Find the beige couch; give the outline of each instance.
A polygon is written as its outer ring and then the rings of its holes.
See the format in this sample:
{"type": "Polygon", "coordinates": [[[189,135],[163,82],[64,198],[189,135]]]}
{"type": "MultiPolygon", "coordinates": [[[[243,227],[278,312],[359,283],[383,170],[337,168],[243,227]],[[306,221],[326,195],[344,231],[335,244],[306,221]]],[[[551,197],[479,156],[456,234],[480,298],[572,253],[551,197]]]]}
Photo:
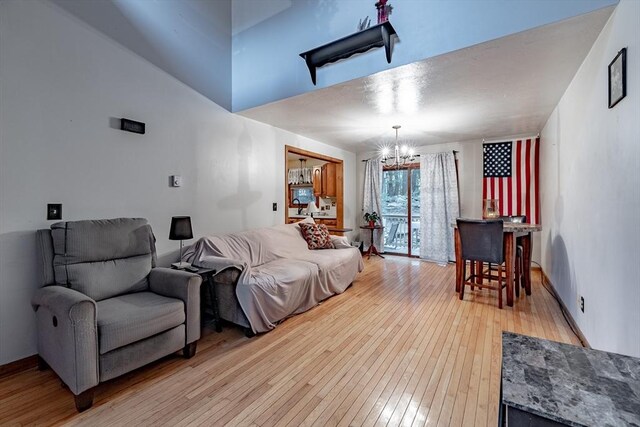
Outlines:
{"type": "MultiPolygon", "coordinates": [[[[282,320],[289,316],[308,310],[330,296],[344,292],[364,266],[360,252],[349,245],[344,237],[331,236],[336,249],[309,250],[297,224],[287,224],[236,233],[210,236],[199,239],[185,254],[184,259],[197,266],[214,268],[219,271],[214,280],[220,318],[246,328],[248,334],[266,332],[272,329],[282,320]]],[[[309,218],[304,221],[314,221],[309,218]]]]}

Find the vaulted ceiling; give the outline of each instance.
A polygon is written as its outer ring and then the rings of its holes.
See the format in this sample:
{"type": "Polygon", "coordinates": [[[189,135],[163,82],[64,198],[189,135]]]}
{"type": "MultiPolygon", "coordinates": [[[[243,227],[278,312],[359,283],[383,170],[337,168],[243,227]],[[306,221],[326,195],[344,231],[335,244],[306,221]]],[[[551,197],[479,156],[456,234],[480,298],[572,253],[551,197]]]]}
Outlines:
{"type": "Polygon", "coordinates": [[[534,134],[540,131],[572,79],[613,10],[609,7],[590,13],[375,74],[243,111],[241,115],[302,135],[356,152],[372,150],[394,138],[393,124],[402,125],[399,136],[415,146],[523,134],[534,134]]]}
{"type": "MultiPolygon", "coordinates": [[[[356,152],[371,150],[393,138],[392,124],[402,125],[400,136],[416,145],[433,144],[538,132],[547,120],[614,8],[610,6],[595,11],[408,64],[241,111],[241,115],[323,142],[356,152]]],[[[238,84],[232,77],[233,35],[262,26],[271,29],[271,20],[279,21],[317,3],[296,3],[289,0],[186,0],[174,1],[140,0],[50,0],[54,4],[162,69],[226,109],[232,110],[232,87],[238,84]]],[[[297,73],[307,74],[304,62],[293,54],[297,73]]],[[[330,73],[346,65],[339,62],[317,72],[330,73]]],[[[352,61],[361,61],[367,55],[383,55],[373,50],[352,61]]],[[[591,0],[594,7],[614,0],[591,0]]],[[[574,3],[564,2],[557,4],[570,9],[574,3]]],[[[434,2],[433,6],[444,7],[450,4],[434,2]]],[[[400,44],[396,48],[406,50],[409,46],[400,44]]],[[[354,6],[335,3],[341,8],[354,6]]]]}

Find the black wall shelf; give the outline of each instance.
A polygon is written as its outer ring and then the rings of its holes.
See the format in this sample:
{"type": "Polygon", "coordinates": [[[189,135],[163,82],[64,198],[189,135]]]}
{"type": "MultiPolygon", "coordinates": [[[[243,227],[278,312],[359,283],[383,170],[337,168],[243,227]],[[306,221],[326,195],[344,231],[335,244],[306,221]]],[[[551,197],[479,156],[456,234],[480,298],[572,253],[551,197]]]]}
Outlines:
{"type": "Polygon", "coordinates": [[[386,55],[387,62],[391,63],[393,44],[393,36],[397,34],[390,22],[387,21],[371,27],[300,54],[308,66],[313,84],[316,85],[316,69],[330,63],[347,58],[355,54],[365,52],[371,49],[384,46],[386,55]]]}

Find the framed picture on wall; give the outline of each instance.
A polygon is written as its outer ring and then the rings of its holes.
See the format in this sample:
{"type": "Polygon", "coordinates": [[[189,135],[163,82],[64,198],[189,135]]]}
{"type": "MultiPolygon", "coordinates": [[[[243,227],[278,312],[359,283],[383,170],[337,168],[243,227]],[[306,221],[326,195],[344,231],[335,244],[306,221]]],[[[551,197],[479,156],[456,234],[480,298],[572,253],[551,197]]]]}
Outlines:
{"type": "Polygon", "coordinates": [[[608,67],[608,108],[612,108],[626,96],[626,48],[622,48],[618,53],[608,67]]]}

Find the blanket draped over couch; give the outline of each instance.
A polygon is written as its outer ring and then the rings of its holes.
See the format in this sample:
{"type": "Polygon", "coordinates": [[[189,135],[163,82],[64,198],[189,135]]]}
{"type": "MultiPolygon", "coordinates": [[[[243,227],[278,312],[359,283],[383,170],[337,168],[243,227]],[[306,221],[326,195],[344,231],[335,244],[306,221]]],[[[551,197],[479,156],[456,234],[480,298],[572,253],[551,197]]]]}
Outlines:
{"type": "Polygon", "coordinates": [[[236,296],[241,307],[255,333],[265,332],[274,328],[276,323],[288,316],[306,311],[333,295],[344,292],[364,266],[360,252],[349,245],[344,238],[331,236],[337,249],[309,250],[297,224],[288,224],[228,234],[208,236],[200,239],[184,254],[184,260],[200,267],[214,268],[219,272],[232,267],[238,268],[241,272],[236,288],[236,296]]]}

